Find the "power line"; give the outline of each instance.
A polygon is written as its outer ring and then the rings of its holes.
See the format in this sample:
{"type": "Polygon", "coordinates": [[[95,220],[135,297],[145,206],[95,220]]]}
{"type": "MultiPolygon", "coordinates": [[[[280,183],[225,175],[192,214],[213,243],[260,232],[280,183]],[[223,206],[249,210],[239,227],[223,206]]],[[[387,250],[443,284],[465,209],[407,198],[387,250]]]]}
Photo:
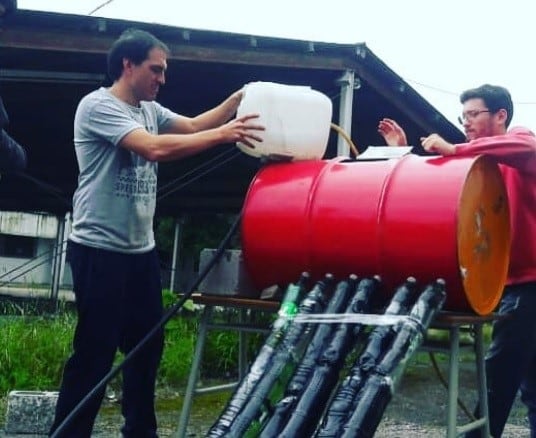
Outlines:
{"type": "Polygon", "coordinates": [[[109,4],[113,2],[115,0],[107,0],[88,13],[89,16],[93,15],[96,12],[100,9],[109,4]]]}
{"type": "Polygon", "coordinates": [[[458,93],[450,91],[440,88],[422,83],[421,82],[410,79],[404,79],[408,82],[413,83],[417,85],[443,93],[455,96],[459,96],[460,93],[458,93]]]}
{"type": "MultiPolygon", "coordinates": [[[[430,89],[435,91],[454,96],[458,96],[462,93],[458,93],[447,90],[441,88],[426,84],[410,79],[405,79],[407,82],[415,84],[420,86],[424,88],[430,89]]],[[[536,105],[536,101],[514,101],[515,106],[516,105],[536,105]]]]}

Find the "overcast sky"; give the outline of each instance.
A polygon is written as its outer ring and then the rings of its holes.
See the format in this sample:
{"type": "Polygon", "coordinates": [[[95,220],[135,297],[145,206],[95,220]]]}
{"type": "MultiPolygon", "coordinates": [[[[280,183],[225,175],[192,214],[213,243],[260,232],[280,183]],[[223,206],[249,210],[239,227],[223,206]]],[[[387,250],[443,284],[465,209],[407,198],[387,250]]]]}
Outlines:
{"type": "Polygon", "coordinates": [[[92,14],[98,16],[159,23],[182,27],[336,43],[364,43],[384,62],[455,124],[461,108],[458,98],[461,91],[487,82],[505,86],[511,91],[515,107],[513,125],[524,125],[536,131],[536,57],[534,29],[536,22],[536,2],[532,0],[511,0],[506,2],[495,0],[363,0],[268,0],[264,1],[224,0],[152,0],[148,2],[135,0],[18,0],[19,9],[34,9],[87,15],[100,5],[107,4],[92,14]]]}

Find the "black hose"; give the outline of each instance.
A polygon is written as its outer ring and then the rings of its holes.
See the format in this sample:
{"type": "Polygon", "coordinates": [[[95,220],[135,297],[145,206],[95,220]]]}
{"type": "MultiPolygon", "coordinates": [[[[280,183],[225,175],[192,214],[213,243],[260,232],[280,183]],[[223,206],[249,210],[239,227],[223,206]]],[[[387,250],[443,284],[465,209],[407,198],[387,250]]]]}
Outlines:
{"type": "Polygon", "coordinates": [[[200,273],[190,288],[166,313],[162,318],[148,333],[124,358],[122,362],[115,367],[105,376],[101,380],[75,407],[52,434],[50,438],[56,438],[60,437],[62,432],[73,420],[78,415],[80,411],[95,395],[98,392],[108,384],[123,368],[148,342],[176,313],[190,297],[223,254],[230,240],[236,231],[242,217],[242,211],[235,221],[217,249],[213,257],[200,273]]]}

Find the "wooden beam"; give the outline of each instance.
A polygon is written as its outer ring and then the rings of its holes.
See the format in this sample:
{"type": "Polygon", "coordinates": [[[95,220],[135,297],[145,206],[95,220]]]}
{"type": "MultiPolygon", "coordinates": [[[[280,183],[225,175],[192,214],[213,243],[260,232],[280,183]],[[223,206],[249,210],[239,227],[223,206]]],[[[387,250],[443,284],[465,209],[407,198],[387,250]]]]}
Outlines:
{"type": "MultiPolygon", "coordinates": [[[[350,56],[344,57],[336,50],[329,54],[312,52],[304,42],[303,52],[295,50],[291,52],[287,50],[278,50],[273,47],[263,47],[259,44],[254,48],[244,40],[244,47],[225,47],[225,44],[217,45],[202,45],[186,40],[183,42],[165,41],[171,50],[170,60],[193,61],[278,67],[335,70],[344,70],[353,66],[354,62],[350,56]]],[[[94,34],[54,31],[14,27],[0,29],[0,48],[60,52],[69,52],[102,55],[106,54],[115,39],[106,34],[94,34]]]]}

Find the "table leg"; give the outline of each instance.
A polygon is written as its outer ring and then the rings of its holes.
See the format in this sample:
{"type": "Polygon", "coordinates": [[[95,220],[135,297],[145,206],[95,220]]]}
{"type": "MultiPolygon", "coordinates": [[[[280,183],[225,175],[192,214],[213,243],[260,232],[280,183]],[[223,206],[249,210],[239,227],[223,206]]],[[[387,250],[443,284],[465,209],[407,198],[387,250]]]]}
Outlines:
{"type": "Polygon", "coordinates": [[[449,375],[448,394],[447,438],[455,438],[457,434],[457,404],[458,396],[459,374],[459,327],[451,327],[449,331],[450,339],[449,375]]]}
{"type": "Polygon", "coordinates": [[[177,438],[182,438],[186,436],[187,427],[188,423],[194,394],[199,374],[199,370],[202,359],[209,324],[212,314],[213,307],[207,305],[204,309],[200,323],[193,360],[192,363],[182,407],[177,434],[177,438]]]}
{"type": "Polygon", "coordinates": [[[474,328],[475,334],[475,351],[477,371],[479,406],[479,412],[480,418],[486,419],[483,426],[484,430],[484,436],[487,438],[490,436],[489,423],[489,418],[487,398],[487,385],[485,369],[484,344],[482,325],[480,324],[475,324],[474,328]]]}

